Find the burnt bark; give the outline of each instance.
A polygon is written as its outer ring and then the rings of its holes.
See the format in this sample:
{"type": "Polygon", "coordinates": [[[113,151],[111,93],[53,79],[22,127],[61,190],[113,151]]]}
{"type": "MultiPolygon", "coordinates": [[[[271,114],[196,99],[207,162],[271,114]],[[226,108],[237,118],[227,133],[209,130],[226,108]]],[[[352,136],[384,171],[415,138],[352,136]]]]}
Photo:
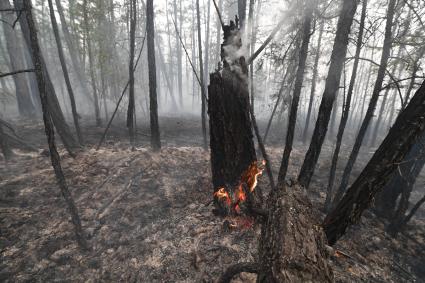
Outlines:
{"type": "Polygon", "coordinates": [[[348,43],[351,27],[358,2],[358,0],[344,0],[342,4],[341,10],[338,22],[335,40],[331,56],[331,60],[328,74],[325,85],[325,88],[319,110],[318,116],[310,145],[306,155],[298,177],[298,180],[302,186],[308,188],[316,166],[327,131],[334,102],[339,88],[339,84],[343,66],[346,55],[348,43]]]}
{"type": "Polygon", "coordinates": [[[5,160],[7,161],[11,159],[13,156],[14,155],[12,150],[9,144],[9,142],[3,128],[2,122],[0,120],[0,148],[5,160]]]}
{"type": "Polygon", "coordinates": [[[127,127],[129,131],[130,142],[134,147],[135,139],[135,127],[134,123],[135,115],[135,108],[134,85],[134,64],[135,42],[135,35],[137,14],[136,5],[136,0],[131,0],[130,3],[130,45],[129,68],[129,97],[127,113],[127,127]]]}
{"type": "Polygon", "coordinates": [[[291,282],[333,282],[333,274],[328,262],[328,253],[326,249],[326,239],[322,229],[314,223],[312,212],[312,206],[306,194],[306,190],[296,184],[291,186],[284,185],[280,185],[276,191],[272,193],[268,201],[268,205],[269,209],[266,224],[263,225],[259,246],[259,259],[260,263],[257,280],[258,283],[291,282]]]}
{"type": "Polygon", "coordinates": [[[157,91],[156,66],[155,59],[155,36],[154,17],[153,0],[147,0],[146,5],[146,18],[147,22],[146,26],[147,32],[147,42],[149,81],[149,95],[150,117],[151,143],[151,145],[154,151],[160,150],[161,146],[158,114],[157,91]]]}
{"type": "Polygon", "coordinates": [[[81,223],[76,206],[69,190],[61,167],[60,158],[55,145],[54,129],[48,103],[47,91],[43,68],[43,63],[41,59],[41,53],[39,45],[34,21],[32,15],[32,6],[30,0],[25,0],[22,7],[25,9],[25,16],[29,34],[31,54],[35,68],[35,72],[38,84],[39,92],[42,104],[43,118],[50,154],[52,166],[54,170],[57,181],[71,216],[72,222],[74,226],[74,230],[78,244],[83,248],[89,248],[83,234],[81,223]]]}
{"type": "Polygon", "coordinates": [[[329,243],[332,245],[344,234],[349,226],[357,222],[360,218],[364,210],[370,207],[377,193],[381,191],[390,179],[393,173],[404,159],[414,145],[419,139],[425,128],[425,121],[424,117],[425,109],[425,81],[424,81],[408,105],[400,114],[384,140],[362,172],[337,205],[326,217],[323,224],[329,243]]]}

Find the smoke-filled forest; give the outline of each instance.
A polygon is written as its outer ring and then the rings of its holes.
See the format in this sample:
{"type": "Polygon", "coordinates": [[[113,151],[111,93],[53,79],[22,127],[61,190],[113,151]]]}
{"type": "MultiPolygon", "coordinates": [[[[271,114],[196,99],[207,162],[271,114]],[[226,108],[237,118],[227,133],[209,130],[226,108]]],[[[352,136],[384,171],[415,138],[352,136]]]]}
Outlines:
{"type": "Polygon", "coordinates": [[[419,0],[0,0],[0,282],[247,282],[270,283],[293,282],[425,282],[425,122],[425,1],[419,0]]]}

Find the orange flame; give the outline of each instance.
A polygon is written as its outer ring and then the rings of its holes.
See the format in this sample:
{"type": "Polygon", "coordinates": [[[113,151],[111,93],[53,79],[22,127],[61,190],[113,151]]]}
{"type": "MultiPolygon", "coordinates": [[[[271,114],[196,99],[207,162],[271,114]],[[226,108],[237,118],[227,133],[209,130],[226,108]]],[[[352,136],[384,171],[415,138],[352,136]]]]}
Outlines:
{"type": "Polygon", "coordinates": [[[224,187],[220,187],[214,194],[214,196],[221,200],[224,200],[229,207],[231,206],[236,213],[239,214],[241,209],[240,204],[246,201],[247,196],[244,190],[244,185],[245,183],[251,193],[255,190],[258,182],[258,176],[262,175],[264,169],[265,161],[258,163],[257,161],[253,161],[245,172],[242,175],[238,186],[234,194],[234,203],[231,197],[224,187]]]}

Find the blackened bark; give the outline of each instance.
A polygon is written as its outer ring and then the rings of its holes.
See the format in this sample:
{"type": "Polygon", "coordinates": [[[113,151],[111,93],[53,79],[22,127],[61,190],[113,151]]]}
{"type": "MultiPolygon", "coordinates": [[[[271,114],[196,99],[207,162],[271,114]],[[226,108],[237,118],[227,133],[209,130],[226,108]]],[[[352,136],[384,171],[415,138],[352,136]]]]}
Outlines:
{"type": "MultiPolygon", "coordinates": [[[[356,46],[355,58],[353,67],[348,91],[340,123],[338,130],[336,143],[334,152],[333,154],[327,190],[325,205],[326,210],[329,210],[331,201],[336,169],[343,136],[348,119],[350,111],[351,103],[354,87],[356,80],[357,73],[359,62],[359,58],[363,42],[364,25],[365,23],[367,4],[367,0],[363,0],[361,17],[358,36],[356,46]]],[[[338,191],[335,197],[336,200],[338,200],[342,197],[342,192],[338,191]]]]}
{"type": "Polygon", "coordinates": [[[417,211],[421,206],[421,205],[425,203],[425,194],[413,207],[409,213],[403,220],[400,224],[398,228],[399,231],[401,231],[407,224],[417,211]]]}
{"type": "MultiPolygon", "coordinates": [[[[7,52],[10,60],[10,71],[17,71],[26,69],[23,56],[22,57],[21,46],[19,39],[14,32],[11,26],[15,20],[15,16],[13,14],[6,12],[1,13],[1,18],[3,22],[3,29],[7,52]]],[[[36,113],[34,105],[31,99],[31,94],[27,84],[27,74],[17,74],[12,77],[15,85],[17,103],[19,112],[22,117],[34,117],[36,113]]],[[[0,3],[0,9],[13,9],[8,0],[2,0],[0,3]]]]}
{"type": "MultiPolygon", "coordinates": [[[[78,145],[72,134],[66,121],[59,103],[56,94],[55,90],[45,63],[44,59],[40,53],[41,66],[43,73],[48,105],[51,117],[55,127],[65,147],[69,153],[73,156],[75,154],[73,153],[78,147],[78,145]]],[[[31,37],[26,17],[23,13],[19,18],[19,22],[24,36],[25,42],[29,49],[31,45],[31,37]]],[[[21,0],[14,0],[14,5],[17,10],[23,10],[25,1],[21,0]]],[[[21,13],[17,12],[18,16],[21,13]]]]}
{"type": "Polygon", "coordinates": [[[201,26],[200,17],[200,13],[199,0],[196,0],[197,23],[198,45],[199,54],[198,52],[199,63],[200,67],[199,70],[201,85],[201,113],[202,125],[203,143],[204,149],[207,149],[207,134],[206,121],[207,119],[206,114],[207,116],[206,107],[206,87],[204,84],[204,76],[202,52],[201,26]]]}
{"type": "Polygon", "coordinates": [[[322,229],[314,223],[312,212],[312,206],[306,194],[305,189],[298,185],[287,186],[281,184],[276,191],[272,193],[268,201],[269,210],[266,223],[263,226],[259,246],[259,258],[260,264],[258,273],[257,282],[261,283],[288,282],[333,282],[333,274],[328,259],[328,253],[326,250],[326,239],[322,229]]]}
{"type": "Polygon", "coordinates": [[[308,53],[309,44],[311,35],[311,26],[313,10],[314,8],[312,4],[305,0],[305,11],[303,27],[303,36],[301,48],[299,54],[299,60],[298,64],[296,77],[289,118],[287,131],[286,138],[285,147],[279,171],[278,179],[278,183],[284,182],[289,164],[289,160],[292,149],[293,142],[297,117],[298,106],[301,93],[305,70],[308,53]]]}
{"type": "Polygon", "coordinates": [[[311,118],[311,114],[313,105],[317,82],[319,61],[321,54],[321,46],[322,38],[324,30],[324,20],[321,20],[319,30],[318,40],[316,49],[316,53],[314,63],[313,70],[311,87],[309,103],[307,113],[306,121],[303,133],[303,142],[305,143],[307,142],[307,138],[308,130],[311,118]]]}
{"type": "Polygon", "coordinates": [[[391,49],[392,43],[392,27],[395,9],[396,0],[390,0],[387,12],[387,19],[386,23],[384,44],[383,47],[380,64],[378,71],[377,77],[372,95],[368,108],[366,112],[365,117],[362,123],[347,164],[344,170],[340,186],[338,191],[344,192],[348,185],[350,175],[353,168],[362,144],[364,138],[365,138],[368,127],[373,117],[376,105],[378,101],[386,71],[391,49]]]}
{"type": "Polygon", "coordinates": [[[334,101],[339,88],[339,84],[343,66],[345,60],[350,32],[351,27],[358,2],[358,0],[344,0],[342,4],[340,15],[338,22],[335,40],[331,56],[331,61],[323,95],[319,110],[318,116],[310,145],[305,157],[298,179],[301,185],[308,188],[318,160],[324,140],[326,135],[334,101]]]}
{"type": "Polygon", "coordinates": [[[57,47],[62,70],[63,72],[66,85],[70,100],[74,125],[76,129],[77,137],[80,144],[83,144],[83,140],[80,128],[76,106],[74,94],[71,84],[65,59],[62,46],[57,23],[54,13],[53,5],[52,0],[48,0],[49,9],[51,21],[57,47]]]}
{"type": "Polygon", "coordinates": [[[10,160],[13,156],[14,155],[12,149],[10,148],[8,140],[3,130],[3,126],[0,120],[0,148],[4,157],[4,158],[6,161],[10,160]]]}
{"type": "Polygon", "coordinates": [[[149,93],[150,119],[151,141],[151,145],[154,151],[160,150],[161,146],[158,115],[157,90],[156,72],[155,53],[155,36],[154,17],[153,0],[147,0],[146,5],[146,16],[147,22],[146,26],[147,30],[147,36],[148,58],[149,80],[149,93]]]}
{"type": "Polygon", "coordinates": [[[136,0],[131,0],[130,3],[130,46],[129,69],[129,99],[127,113],[127,125],[129,132],[130,139],[130,143],[134,146],[135,138],[135,129],[134,125],[135,111],[134,83],[134,64],[135,42],[135,35],[137,14],[136,5],[136,0]]]}
{"type": "Polygon", "coordinates": [[[43,63],[41,59],[41,53],[39,45],[35,26],[32,15],[32,6],[30,0],[23,1],[23,7],[25,10],[25,15],[29,34],[31,53],[34,65],[42,105],[43,115],[43,119],[50,153],[51,161],[59,187],[67,205],[71,216],[77,241],[81,248],[88,248],[87,243],[84,237],[80,220],[77,209],[67,185],[60,163],[60,157],[56,149],[53,124],[48,103],[47,92],[43,68],[43,63]]]}
{"type": "Polygon", "coordinates": [[[238,11],[240,28],[243,29],[245,25],[246,17],[246,8],[247,0],[238,0],[238,11]]]}
{"type": "Polygon", "coordinates": [[[404,159],[414,145],[419,139],[425,128],[425,121],[424,117],[425,109],[425,80],[406,108],[400,114],[384,140],[353,185],[351,186],[337,205],[326,217],[323,224],[329,243],[332,245],[343,235],[348,227],[359,220],[364,210],[370,206],[378,192],[382,190],[391,177],[393,173],[404,159]]]}

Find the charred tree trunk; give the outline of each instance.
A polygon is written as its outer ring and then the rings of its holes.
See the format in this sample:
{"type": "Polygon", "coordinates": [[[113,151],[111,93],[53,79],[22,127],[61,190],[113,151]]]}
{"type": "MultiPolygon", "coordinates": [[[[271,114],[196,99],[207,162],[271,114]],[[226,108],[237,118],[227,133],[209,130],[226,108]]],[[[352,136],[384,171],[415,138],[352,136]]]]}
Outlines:
{"type": "MultiPolygon", "coordinates": [[[[335,178],[335,174],[340,150],[343,136],[350,112],[351,102],[354,87],[356,80],[357,73],[359,62],[359,58],[363,42],[363,36],[367,5],[367,0],[363,0],[363,4],[359,29],[359,34],[357,39],[356,48],[355,58],[348,91],[346,100],[344,104],[343,111],[340,123],[338,130],[336,143],[335,148],[332,159],[329,181],[328,182],[327,192],[325,204],[325,209],[329,210],[332,196],[332,191],[335,178]]],[[[339,190],[335,197],[336,200],[339,200],[343,194],[339,190]]]]}
{"type": "Polygon", "coordinates": [[[238,5],[238,11],[240,28],[243,29],[244,29],[246,20],[246,12],[247,0],[239,0],[237,1],[238,5]]]}
{"type": "MultiPolygon", "coordinates": [[[[65,147],[70,154],[74,156],[74,151],[79,147],[73,136],[66,121],[59,103],[56,94],[55,90],[45,63],[44,59],[40,53],[41,66],[43,73],[48,105],[51,117],[55,127],[65,147]]],[[[31,36],[26,17],[22,14],[19,18],[20,13],[19,10],[24,10],[24,4],[28,1],[18,0],[14,0],[15,7],[18,11],[17,12],[19,19],[20,26],[23,33],[26,45],[30,50],[31,44],[31,36]]]]}
{"type": "Polygon", "coordinates": [[[314,223],[312,212],[312,206],[306,194],[305,189],[298,185],[288,186],[284,185],[280,185],[275,193],[272,193],[268,202],[269,210],[266,223],[263,226],[259,246],[259,256],[260,264],[258,273],[257,282],[261,283],[284,282],[333,282],[333,274],[328,262],[328,253],[326,249],[326,239],[322,229],[314,223]]]}
{"type": "MultiPolygon", "coordinates": [[[[208,88],[208,108],[210,135],[211,165],[213,186],[215,192],[221,188],[225,188],[231,191],[233,187],[237,185],[240,180],[242,174],[252,163],[256,161],[256,156],[249,110],[249,93],[247,81],[247,68],[243,57],[234,62],[227,62],[225,59],[225,45],[232,44],[240,39],[240,33],[232,21],[230,26],[225,26],[224,35],[224,42],[222,46],[221,56],[223,61],[224,68],[220,71],[210,74],[210,84],[208,88]],[[244,70],[241,75],[231,70],[230,64],[236,64],[244,70]]],[[[220,214],[225,214],[228,212],[216,198],[216,205],[220,214]]]]}
{"type": "Polygon", "coordinates": [[[0,120],[0,148],[4,157],[4,158],[6,161],[10,160],[13,156],[14,155],[12,150],[9,144],[7,137],[4,132],[2,123],[0,120]]]}
{"type": "Polygon", "coordinates": [[[57,151],[55,143],[54,130],[48,102],[46,86],[43,68],[43,63],[41,59],[41,52],[39,47],[35,25],[32,15],[32,6],[30,0],[23,1],[23,7],[25,10],[25,14],[29,35],[29,39],[32,58],[34,63],[36,76],[42,105],[43,115],[43,119],[50,153],[51,161],[59,187],[67,205],[71,216],[77,241],[81,248],[88,248],[87,243],[84,237],[80,220],[77,209],[67,185],[60,163],[60,157],[57,151]]]}
{"type": "Polygon", "coordinates": [[[387,13],[387,17],[384,42],[380,64],[378,71],[377,77],[371,99],[363,121],[362,123],[347,164],[344,170],[339,190],[342,194],[348,185],[350,175],[353,168],[362,144],[364,138],[365,138],[368,127],[373,117],[375,109],[382,87],[383,81],[384,79],[392,44],[392,27],[394,15],[395,10],[396,0],[390,0],[388,9],[387,13]]]}
{"type": "Polygon", "coordinates": [[[289,160],[292,149],[293,142],[295,131],[295,127],[297,118],[298,106],[302,88],[304,77],[304,75],[308,53],[309,45],[311,34],[311,26],[313,11],[314,8],[312,4],[305,0],[305,11],[303,27],[303,36],[301,48],[299,54],[299,59],[296,76],[289,118],[284,151],[279,172],[278,179],[278,183],[284,182],[289,164],[289,160]]]}
{"type": "Polygon", "coordinates": [[[425,111],[425,81],[421,86],[405,109],[400,115],[384,140],[353,185],[351,186],[337,205],[326,217],[323,224],[329,243],[332,245],[343,235],[348,227],[359,220],[364,210],[370,206],[378,192],[382,190],[391,177],[393,173],[397,168],[423,133],[425,128],[425,121],[423,118],[425,111]]]}
{"type": "Polygon", "coordinates": [[[83,141],[79,123],[74,94],[71,84],[65,59],[62,46],[57,23],[54,13],[53,5],[52,0],[48,0],[51,21],[57,47],[62,70],[63,72],[66,85],[71,105],[73,119],[77,135],[78,140],[80,144],[83,144],[83,141]]]}
{"type": "Polygon", "coordinates": [[[343,66],[346,55],[350,31],[356,9],[357,8],[358,0],[344,0],[342,4],[340,15],[338,22],[335,40],[331,57],[328,75],[326,81],[325,88],[320,106],[317,120],[310,145],[305,157],[298,179],[301,185],[308,188],[315,169],[328,128],[333,105],[339,88],[339,84],[343,66]]]}
{"type": "Polygon", "coordinates": [[[150,119],[151,141],[151,145],[154,151],[160,150],[161,146],[158,114],[157,91],[156,71],[155,54],[155,36],[154,17],[153,0],[147,0],[146,5],[146,16],[147,22],[146,26],[147,32],[148,62],[149,76],[149,93],[150,119]]]}
{"type": "Polygon", "coordinates": [[[135,35],[137,14],[136,5],[136,0],[131,0],[130,3],[130,47],[129,70],[129,99],[127,113],[127,125],[129,132],[130,139],[130,143],[134,146],[135,138],[135,131],[134,122],[135,108],[134,85],[134,64],[135,42],[135,35]]]}

